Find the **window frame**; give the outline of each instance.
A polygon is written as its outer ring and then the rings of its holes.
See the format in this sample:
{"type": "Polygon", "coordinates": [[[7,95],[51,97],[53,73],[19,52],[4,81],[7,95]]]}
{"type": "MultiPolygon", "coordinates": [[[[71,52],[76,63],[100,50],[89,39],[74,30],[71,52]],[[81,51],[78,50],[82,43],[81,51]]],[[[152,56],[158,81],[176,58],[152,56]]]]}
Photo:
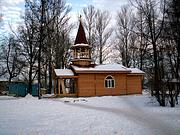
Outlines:
{"type": "Polygon", "coordinates": [[[110,89],[111,88],[115,88],[115,80],[113,76],[111,75],[107,75],[104,80],[104,87],[110,89]],[[108,79],[108,77],[111,77],[111,79],[108,79]]]}

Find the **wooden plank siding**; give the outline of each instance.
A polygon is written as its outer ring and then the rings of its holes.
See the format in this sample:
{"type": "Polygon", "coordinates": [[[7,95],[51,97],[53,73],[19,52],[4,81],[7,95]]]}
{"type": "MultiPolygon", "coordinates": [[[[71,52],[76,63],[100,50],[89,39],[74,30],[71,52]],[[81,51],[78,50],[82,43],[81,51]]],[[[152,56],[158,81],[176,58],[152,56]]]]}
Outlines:
{"type": "MultiPolygon", "coordinates": [[[[118,95],[137,94],[141,94],[142,92],[142,83],[143,75],[141,74],[133,74],[121,73],[117,73],[111,72],[113,73],[83,73],[75,74],[78,76],[71,77],[77,79],[75,84],[76,92],[73,94],[68,95],[63,92],[63,94],[60,94],[60,85],[62,85],[62,81],[61,83],[63,77],[55,77],[54,79],[55,85],[54,90],[54,94],[63,96],[75,96],[77,95],[79,97],[98,96],[113,96],[118,95]],[[109,75],[111,75],[115,80],[115,87],[113,88],[106,88],[105,85],[105,78],[109,75]],[[57,89],[56,87],[57,85],[57,89]]],[[[69,77],[64,77],[67,78],[71,78],[69,77]]]]}
{"type": "Polygon", "coordinates": [[[94,96],[96,95],[95,90],[95,78],[94,74],[79,74],[78,77],[79,75],[78,82],[78,96],[94,96]]]}
{"type": "Polygon", "coordinates": [[[96,94],[97,96],[110,95],[116,95],[127,94],[125,93],[126,91],[126,75],[124,74],[117,74],[113,73],[111,74],[107,73],[109,74],[105,73],[107,74],[95,74],[96,78],[96,94]],[[115,80],[115,88],[106,88],[105,85],[105,78],[109,75],[111,75],[115,80]]]}
{"type": "Polygon", "coordinates": [[[100,73],[102,74],[94,73],[79,73],[78,76],[79,76],[78,81],[78,96],[101,96],[112,95],[116,95],[135,94],[141,94],[142,92],[142,88],[141,83],[142,79],[142,75],[130,75],[130,76],[124,73],[125,74],[111,73],[100,73]],[[109,75],[110,75],[114,77],[115,81],[115,88],[105,88],[104,84],[105,78],[109,75]]]}
{"type": "Polygon", "coordinates": [[[133,75],[135,76],[131,75],[127,75],[127,94],[141,94],[142,92],[142,75],[133,75]]]}

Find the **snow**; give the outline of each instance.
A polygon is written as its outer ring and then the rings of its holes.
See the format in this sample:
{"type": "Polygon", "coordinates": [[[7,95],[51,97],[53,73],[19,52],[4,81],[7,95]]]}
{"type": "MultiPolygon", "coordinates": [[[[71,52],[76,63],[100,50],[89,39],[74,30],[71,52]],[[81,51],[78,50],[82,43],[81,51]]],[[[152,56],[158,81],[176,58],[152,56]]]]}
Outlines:
{"type": "Polygon", "coordinates": [[[83,68],[75,66],[71,66],[75,69],[76,72],[93,72],[97,71],[100,72],[98,71],[103,72],[131,72],[131,70],[129,70],[125,67],[123,65],[117,64],[108,64],[102,65],[104,64],[100,65],[96,65],[95,67],[84,68],[83,66],[83,68]]]}
{"type": "Polygon", "coordinates": [[[8,96],[0,96],[0,101],[3,100],[16,100],[17,98],[18,97],[8,96]]]}
{"type": "Polygon", "coordinates": [[[33,95],[27,94],[24,99],[36,100],[38,98],[36,97],[31,96],[33,95]]]}
{"type": "Polygon", "coordinates": [[[128,68],[128,70],[131,70],[131,73],[138,74],[144,74],[144,72],[137,68],[128,68]]]}
{"type": "Polygon", "coordinates": [[[176,79],[172,79],[173,80],[169,80],[171,81],[169,82],[180,83],[180,80],[176,79]]]}
{"type": "MultiPolygon", "coordinates": [[[[140,74],[144,74],[144,72],[139,69],[135,68],[127,68],[122,65],[118,64],[100,64],[102,65],[97,65],[94,67],[80,67],[72,65],[72,67],[75,71],[75,72],[79,73],[80,72],[94,72],[92,73],[97,72],[120,72],[131,73],[140,74]]],[[[57,77],[58,76],[74,76],[74,74],[72,70],[68,69],[56,69],[54,70],[57,77]]]]}
{"type": "Polygon", "coordinates": [[[72,46],[73,47],[90,47],[90,45],[82,43],[81,44],[77,44],[72,46]]]}
{"type": "Polygon", "coordinates": [[[20,134],[57,135],[125,135],[179,135],[180,131],[179,124],[180,126],[180,104],[174,108],[166,107],[160,107],[154,99],[150,98],[149,94],[144,93],[143,95],[115,96],[94,97],[84,98],[44,98],[40,100],[29,95],[23,98],[19,98],[0,96],[0,134],[5,135],[16,134],[20,134]]]}
{"type": "Polygon", "coordinates": [[[76,72],[123,72],[137,74],[144,74],[144,72],[137,68],[126,68],[125,66],[118,64],[104,64],[99,65],[94,66],[96,67],[91,67],[83,68],[85,67],[81,68],[83,67],[72,66],[76,72]]]}
{"type": "Polygon", "coordinates": [[[58,76],[74,76],[74,72],[73,74],[72,70],[68,69],[56,69],[54,70],[57,77],[58,76]]]}

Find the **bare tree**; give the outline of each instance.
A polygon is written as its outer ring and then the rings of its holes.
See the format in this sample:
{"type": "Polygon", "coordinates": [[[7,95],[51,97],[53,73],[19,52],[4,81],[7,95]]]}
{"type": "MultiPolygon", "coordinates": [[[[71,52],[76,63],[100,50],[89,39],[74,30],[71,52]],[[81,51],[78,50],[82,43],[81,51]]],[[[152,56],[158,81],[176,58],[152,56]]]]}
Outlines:
{"type": "Polygon", "coordinates": [[[122,64],[127,67],[130,67],[132,63],[132,49],[135,42],[135,38],[136,38],[134,33],[133,33],[135,25],[135,21],[133,13],[130,11],[132,11],[129,7],[128,5],[121,7],[121,11],[118,12],[117,17],[117,23],[116,36],[118,40],[117,42],[116,49],[120,51],[119,52],[121,55],[122,60],[122,64]]]}
{"type": "Polygon", "coordinates": [[[71,9],[70,7],[66,6],[66,4],[65,2],[61,0],[61,3],[59,3],[59,7],[58,16],[55,18],[54,33],[55,34],[53,39],[52,41],[54,42],[53,49],[53,56],[55,59],[54,64],[55,62],[55,68],[63,68],[65,67],[64,58],[64,53],[69,49],[70,43],[69,34],[72,28],[72,26],[68,24],[70,19],[68,15],[71,9]]]}
{"type": "Polygon", "coordinates": [[[83,9],[84,20],[85,20],[84,22],[86,30],[88,34],[87,33],[88,37],[88,44],[92,46],[92,56],[94,59],[95,48],[96,44],[95,46],[95,18],[97,10],[93,5],[89,5],[88,7],[84,8],[83,9]]]}
{"type": "MultiPolygon", "coordinates": [[[[5,59],[2,57],[0,57],[0,77],[6,74],[7,72],[6,64],[5,63],[5,59]]],[[[0,54],[3,54],[4,56],[3,50],[4,46],[0,44],[0,54]]]]}
{"type": "Polygon", "coordinates": [[[169,65],[170,68],[165,68],[168,80],[168,87],[170,95],[170,103],[171,107],[174,107],[175,105],[175,100],[177,105],[178,103],[178,98],[180,91],[180,87],[177,85],[178,86],[174,86],[179,83],[180,81],[180,27],[180,19],[179,21],[180,15],[180,9],[179,11],[180,2],[176,0],[169,0],[171,1],[167,1],[166,8],[166,14],[165,27],[163,40],[166,45],[166,49],[168,60],[169,60],[167,64],[166,65],[170,64],[169,65]],[[173,85],[172,86],[172,82],[175,84],[173,85]],[[174,83],[173,81],[171,80],[174,80],[174,83]],[[169,82],[170,80],[171,82],[169,82]]]}
{"type": "Polygon", "coordinates": [[[113,31],[111,27],[110,29],[109,23],[110,25],[110,20],[111,18],[108,11],[104,11],[98,10],[97,11],[95,18],[95,30],[96,46],[96,50],[98,57],[99,60],[99,64],[102,64],[105,59],[104,59],[106,54],[104,53],[107,49],[110,46],[107,43],[113,31]]]}
{"type": "Polygon", "coordinates": [[[145,1],[138,0],[134,0],[135,2],[135,4],[134,4],[137,8],[142,14],[144,19],[145,19],[145,25],[147,29],[147,32],[145,36],[149,38],[148,39],[152,46],[153,61],[154,67],[153,77],[154,75],[153,84],[154,88],[153,88],[155,92],[155,96],[157,97],[157,100],[161,106],[165,106],[165,103],[164,92],[161,88],[160,86],[161,78],[162,80],[159,70],[160,72],[160,69],[158,59],[158,51],[159,49],[158,44],[161,37],[162,31],[164,27],[164,23],[165,5],[165,1],[163,0],[162,1],[160,0],[159,1],[155,0],[143,0],[145,1]]]}
{"type": "Polygon", "coordinates": [[[148,54],[148,50],[147,52],[148,48],[149,44],[150,44],[147,36],[148,31],[146,26],[145,19],[143,16],[143,15],[142,11],[138,10],[136,16],[135,20],[136,22],[136,26],[134,30],[134,31],[136,34],[137,35],[136,44],[135,48],[138,53],[138,55],[136,57],[138,62],[138,66],[142,71],[145,68],[146,60],[147,57],[149,57],[148,54]]]}
{"type": "Polygon", "coordinates": [[[38,78],[39,90],[41,86],[42,87],[46,87],[48,89],[48,93],[51,93],[52,85],[52,68],[55,62],[55,67],[60,68],[59,63],[62,64],[60,58],[64,56],[64,52],[65,51],[61,52],[60,51],[65,49],[66,44],[63,44],[62,37],[65,39],[67,38],[69,34],[67,28],[71,29],[68,25],[68,21],[69,19],[68,14],[70,10],[70,9],[63,0],[56,0],[50,1],[40,0],[36,1],[26,0],[25,9],[26,9],[25,20],[25,27],[20,31],[20,35],[21,35],[20,39],[23,43],[24,47],[26,50],[26,58],[28,55],[29,65],[31,70],[29,70],[29,89],[31,89],[32,80],[33,78],[31,74],[32,70],[35,65],[38,65],[38,69],[36,66],[35,70],[38,71],[38,78]],[[66,36],[62,35],[64,31],[68,34],[66,36]],[[41,83],[43,78],[45,81],[45,83],[41,83]],[[56,54],[58,59],[54,60],[56,54]],[[61,50],[57,50],[56,48],[61,49],[61,50]],[[49,84],[46,83],[49,82],[49,84]]]}
{"type": "Polygon", "coordinates": [[[24,21],[24,25],[20,26],[19,27],[17,37],[19,41],[22,45],[21,51],[26,60],[27,65],[26,66],[22,71],[21,73],[27,81],[28,83],[28,93],[32,94],[32,85],[33,81],[37,76],[37,70],[38,72],[37,65],[38,52],[39,38],[39,27],[38,29],[39,23],[38,9],[38,4],[34,1],[26,0],[25,3],[25,16],[23,17],[24,21]]]}
{"type": "Polygon", "coordinates": [[[176,45],[176,53],[177,51],[176,62],[177,62],[175,66],[176,70],[175,71],[175,76],[178,80],[180,77],[179,73],[180,71],[180,67],[179,69],[180,61],[180,18],[179,20],[180,16],[180,8],[179,10],[180,2],[177,0],[171,0],[167,2],[167,9],[166,11],[167,15],[170,28],[171,29],[167,29],[170,30],[171,36],[176,45]]]}
{"type": "MultiPolygon", "coordinates": [[[[0,10],[0,27],[1,29],[1,24],[3,20],[2,16],[3,17],[2,11],[0,10]]],[[[0,7],[1,9],[2,3],[2,1],[0,1],[0,7]]]]}
{"type": "Polygon", "coordinates": [[[20,46],[13,36],[8,37],[10,38],[5,39],[3,49],[3,53],[1,57],[1,58],[6,66],[4,67],[6,67],[9,78],[9,82],[11,82],[13,78],[15,78],[20,74],[22,67],[23,69],[24,63],[22,60],[22,58],[20,52],[20,46]]]}
{"type": "Polygon", "coordinates": [[[18,34],[19,41],[22,45],[21,52],[22,50],[22,53],[26,59],[26,63],[27,65],[24,69],[25,72],[23,74],[23,71],[21,72],[27,80],[28,84],[28,93],[32,93],[32,83],[35,78],[37,72],[37,68],[36,68],[35,64],[37,61],[37,54],[38,56],[37,47],[37,29],[36,25],[35,20],[26,18],[28,16],[27,14],[29,14],[29,11],[24,14],[26,14],[25,18],[25,25],[20,27],[19,28],[19,36],[18,34]],[[26,70],[29,69],[28,71],[26,70]]]}

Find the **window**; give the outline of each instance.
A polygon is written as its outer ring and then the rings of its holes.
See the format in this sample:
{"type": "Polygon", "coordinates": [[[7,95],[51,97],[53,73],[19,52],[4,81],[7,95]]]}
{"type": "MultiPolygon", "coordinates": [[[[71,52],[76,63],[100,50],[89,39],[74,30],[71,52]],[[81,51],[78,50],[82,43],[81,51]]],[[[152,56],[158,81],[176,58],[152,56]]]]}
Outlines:
{"type": "Polygon", "coordinates": [[[115,86],[115,81],[113,77],[111,76],[107,76],[105,79],[105,87],[108,88],[114,88],[115,86]]]}

